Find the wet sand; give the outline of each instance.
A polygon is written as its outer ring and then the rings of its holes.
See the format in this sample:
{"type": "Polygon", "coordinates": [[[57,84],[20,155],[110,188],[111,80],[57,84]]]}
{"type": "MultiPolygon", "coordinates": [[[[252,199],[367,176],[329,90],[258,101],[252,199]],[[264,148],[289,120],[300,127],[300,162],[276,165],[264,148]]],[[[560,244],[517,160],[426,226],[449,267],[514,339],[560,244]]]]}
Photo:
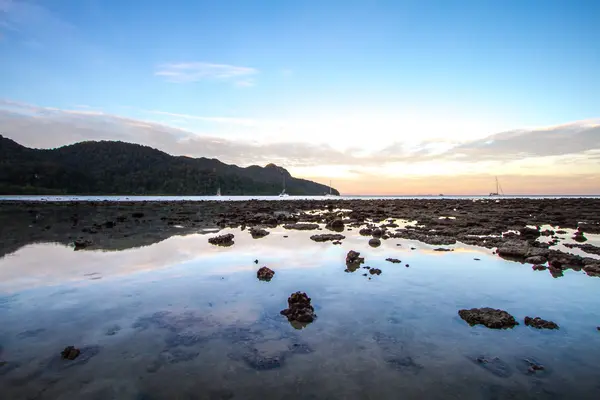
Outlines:
{"type": "Polygon", "coordinates": [[[598,255],[565,245],[582,244],[572,238],[582,231],[592,249],[600,246],[598,200],[568,200],[436,201],[317,201],[222,203],[1,203],[0,316],[0,392],[11,398],[68,399],[172,399],[347,398],[510,399],[597,398],[600,393],[598,369],[600,310],[599,279],[584,270],[598,262],[598,255]],[[464,322],[457,311],[475,307],[492,307],[508,311],[520,324],[510,329],[493,329],[464,322]],[[297,327],[280,314],[290,294],[300,290],[311,296],[317,318],[311,323],[297,327]],[[541,330],[523,324],[526,316],[538,316],[557,322],[561,329],[541,330]],[[534,253],[562,272],[534,271],[526,259],[534,253]],[[524,256],[499,257],[495,250],[508,245],[526,249],[524,256]],[[357,250],[366,261],[353,269],[345,263],[348,251],[357,250]],[[71,344],[82,350],[74,361],[61,360],[60,352],[71,344]],[[230,246],[211,245],[207,239],[226,234],[235,235],[230,246]],[[311,236],[327,233],[344,236],[339,242],[316,242],[311,236]],[[264,265],[276,272],[270,281],[259,281],[256,271],[264,265]],[[250,227],[265,229],[269,235],[252,235],[250,227]],[[530,372],[532,362],[545,368],[530,372]],[[368,244],[374,237],[380,240],[378,247],[368,244]],[[74,251],[77,239],[83,246],[74,251]],[[374,275],[366,267],[382,272],[374,275]]]}

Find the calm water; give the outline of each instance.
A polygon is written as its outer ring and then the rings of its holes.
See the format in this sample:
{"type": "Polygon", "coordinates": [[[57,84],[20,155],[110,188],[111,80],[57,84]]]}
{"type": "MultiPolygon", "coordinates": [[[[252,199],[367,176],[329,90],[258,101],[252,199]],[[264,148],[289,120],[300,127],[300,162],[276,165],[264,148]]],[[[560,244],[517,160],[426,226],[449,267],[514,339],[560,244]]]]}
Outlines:
{"type": "Polygon", "coordinates": [[[556,280],[547,272],[533,272],[530,266],[501,260],[483,248],[452,246],[455,252],[435,252],[432,247],[417,242],[391,239],[372,249],[354,228],[340,246],[310,241],[309,236],[316,233],[275,230],[265,238],[253,240],[248,233],[235,230],[235,245],[226,249],[207,244],[210,234],[173,237],[155,245],[116,252],[82,251],[50,243],[31,244],[0,260],[0,397],[8,399],[34,398],[45,399],[382,399],[414,398],[427,399],[600,398],[600,331],[600,280],[572,270],[556,280]],[[555,320],[562,328],[557,331],[539,331],[523,326],[501,331],[469,326],[457,316],[458,309],[485,306],[505,309],[522,322],[526,315],[555,320]],[[303,330],[294,329],[280,313],[292,291],[306,291],[312,298],[319,318],[303,330]],[[384,274],[367,279],[364,268],[346,274],[344,260],[349,249],[360,251],[366,258],[365,265],[380,268],[384,274]],[[66,345],[75,345],[84,351],[76,361],[61,361],[60,352],[66,345]],[[256,268],[265,265],[277,271],[272,282],[257,281],[256,268]],[[542,373],[528,374],[525,358],[533,359],[547,367],[542,373]],[[500,359],[484,366],[473,361],[480,356],[500,359]],[[401,258],[401,265],[384,262],[387,257],[401,258]]]}

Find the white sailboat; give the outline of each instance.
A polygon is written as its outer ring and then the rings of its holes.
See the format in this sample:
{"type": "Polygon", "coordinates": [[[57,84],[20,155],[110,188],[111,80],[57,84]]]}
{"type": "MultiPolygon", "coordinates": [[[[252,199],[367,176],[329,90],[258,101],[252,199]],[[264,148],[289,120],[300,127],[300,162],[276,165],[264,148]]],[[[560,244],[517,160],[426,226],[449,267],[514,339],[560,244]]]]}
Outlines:
{"type": "Polygon", "coordinates": [[[503,191],[499,183],[498,177],[496,175],[495,179],[496,183],[496,191],[489,194],[489,196],[497,196],[504,195],[503,191]]]}
{"type": "Polygon", "coordinates": [[[221,189],[219,185],[216,195],[217,196],[221,196],[221,189]]]}
{"type": "Polygon", "coordinates": [[[332,193],[332,189],[331,180],[330,181],[329,187],[329,191],[328,195],[326,192],[325,197],[331,197],[338,196],[332,193]]]}
{"type": "Polygon", "coordinates": [[[285,175],[283,175],[283,189],[281,193],[280,192],[279,197],[287,197],[290,195],[286,193],[285,184],[285,175]]]}

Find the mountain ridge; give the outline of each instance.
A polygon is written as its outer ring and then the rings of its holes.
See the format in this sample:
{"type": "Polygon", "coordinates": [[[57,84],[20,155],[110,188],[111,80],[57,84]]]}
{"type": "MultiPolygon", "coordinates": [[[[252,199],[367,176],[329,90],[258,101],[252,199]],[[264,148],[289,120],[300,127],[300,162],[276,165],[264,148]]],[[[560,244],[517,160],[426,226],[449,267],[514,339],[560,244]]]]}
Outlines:
{"type": "MultiPolygon", "coordinates": [[[[280,193],[285,180],[286,192],[291,195],[322,195],[329,192],[329,186],[299,178],[295,178],[284,168],[271,163],[263,167],[256,165],[241,167],[205,157],[174,156],[158,149],[143,145],[119,141],[85,141],[50,149],[36,149],[26,147],[9,138],[0,135],[0,194],[57,194],[82,195],[86,194],[149,195],[214,195],[220,187],[222,195],[276,195],[280,193]]],[[[338,190],[332,189],[332,193],[339,194],[338,190]]]]}

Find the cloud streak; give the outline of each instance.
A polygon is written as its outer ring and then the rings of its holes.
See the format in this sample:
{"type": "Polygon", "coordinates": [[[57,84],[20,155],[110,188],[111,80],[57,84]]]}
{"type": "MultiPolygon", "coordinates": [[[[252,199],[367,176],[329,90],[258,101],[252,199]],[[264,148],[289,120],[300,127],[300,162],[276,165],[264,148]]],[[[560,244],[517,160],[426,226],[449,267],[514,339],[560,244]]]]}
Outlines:
{"type": "Polygon", "coordinates": [[[175,83],[186,83],[202,81],[219,81],[231,83],[240,87],[247,87],[252,86],[256,83],[252,77],[260,73],[257,69],[248,67],[219,64],[204,62],[184,62],[180,63],[170,63],[159,65],[155,71],[155,75],[166,79],[167,81],[175,83]]]}

